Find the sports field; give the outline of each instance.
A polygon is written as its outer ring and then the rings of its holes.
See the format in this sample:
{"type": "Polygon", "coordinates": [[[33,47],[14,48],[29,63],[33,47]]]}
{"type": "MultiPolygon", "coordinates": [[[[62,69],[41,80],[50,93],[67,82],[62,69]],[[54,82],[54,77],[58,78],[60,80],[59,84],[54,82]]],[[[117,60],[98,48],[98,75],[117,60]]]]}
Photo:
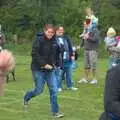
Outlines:
{"type": "MultiPolygon", "coordinates": [[[[10,77],[10,81],[9,83],[5,85],[5,96],[0,98],[0,120],[54,120],[54,119],[51,115],[50,111],[49,98],[48,90],[46,86],[44,92],[39,96],[31,100],[29,107],[28,112],[24,112],[23,107],[23,96],[25,91],[32,88],[33,87],[33,83],[30,69],[31,57],[29,56],[22,56],[16,55],[16,82],[12,81],[12,77],[10,77]]],[[[62,112],[65,114],[65,117],[60,119],[63,120],[98,120],[101,112],[103,111],[103,96],[104,86],[105,76],[107,68],[107,60],[103,59],[100,59],[98,63],[98,72],[97,76],[98,80],[99,81],[97,85],[85,84],[77,84],[78,80],[83,77],[83,60],[80,58],[78,62],[78,68],[74,71],[73,75],[73,79],[76,87],[80,88],[79,89],[78,91],[73,91],[65,90],[58,95],[60,107],[62,112]]]]}

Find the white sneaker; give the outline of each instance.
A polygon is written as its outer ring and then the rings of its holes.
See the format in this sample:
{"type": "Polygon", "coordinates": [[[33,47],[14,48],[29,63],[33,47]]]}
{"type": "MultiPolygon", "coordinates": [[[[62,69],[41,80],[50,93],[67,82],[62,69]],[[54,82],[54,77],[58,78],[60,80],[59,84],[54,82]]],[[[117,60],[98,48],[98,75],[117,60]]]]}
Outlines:
{"type": "Polygon", "coordinates": [[[87,82],[89,81],[84,78],[82,78],[82,79],[77,82],[80,83],[89,83],[87,82]]]}
{"type": "Polygon", "coordinates": [[[64,117],[64,114],[62,113],[57,112],[59,113],[53,113],[53,117],[57,118],[61,118],[64,117]]]}
{"type": "Polygon", "coordinates": [[[75,87],[71,87],[66,89],[76,91],[79,89],[75,87]]]}
{"type": "Polygon", "coordinates": [[[89,83],[92,84],[97,84],[98,81],[95,79],[94,79],[89,83]]]}
{"type": "Polygon", "coordinates": [[[115,63],[113,63],[112,66],[113,67],[117,66],[117,64],[115,63]]]}
{"type": "Polygon", "coordinates": [[[62,88],[58,88],[58,92],[62,92],[62,88]]]}

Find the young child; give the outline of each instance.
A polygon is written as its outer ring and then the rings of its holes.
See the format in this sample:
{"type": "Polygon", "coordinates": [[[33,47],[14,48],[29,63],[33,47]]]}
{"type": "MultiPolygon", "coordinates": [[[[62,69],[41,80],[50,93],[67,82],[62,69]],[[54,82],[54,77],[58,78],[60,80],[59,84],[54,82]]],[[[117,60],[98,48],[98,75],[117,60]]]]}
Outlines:
{"type": "Polygon", "coordinates": [[[92,33],[94,26],[95,28],[98,24],[98,18],[94,16],[96,15],[93,14],[93,10],[92,12],[91,8],[87,8],[86,11],[86,18],[84,22],[84,28],[83,33],[79,36],[81,37],[85,40],[89,38],[89,35],[91,31],[92,33]]]}
{"type": "Polygon", "coordinates": [[[110,47],[117,46],[117,42],[115,37],[116,35],[116,30],[115,32],[114,28],[110,27],[107,32],[107,36],[106,36],[104,41],[107,48],[110,47]]]}
{"type": "Polygon", "coordinates": [[[116,30],[115,32],[114,28],[110,27],[107,32],[107,36],[106,36],[104,41],[107,49],[109,53],[110,57],[109,58],[109,68],[113,68],[111,67],[116,66],[117,57],[117,53],[113,51],[111,51],[112,48],[117,46],[117,42],[115,37],[116,35],[116,30]]]}
{"type": "Polygon", "coordinates": [[[92,9],[90,8],[86,8],[86,12],[85,10],[86,14],[86,18],[89,22],[88,32],[92,32],[92,28],[97,25],[95,24],[98,24],[98,18],[96,17],[95,16],[92,9]]]}
{"type": "Polygon", "coordinates": [[[77,67],[76,59],[77,61],[78,57],[78,54],[77,49],[74,45],[72,48],[73,50],[73,54],[75,59],[73,60],[72,61],[72,70],[74,71],[77,67]]]}

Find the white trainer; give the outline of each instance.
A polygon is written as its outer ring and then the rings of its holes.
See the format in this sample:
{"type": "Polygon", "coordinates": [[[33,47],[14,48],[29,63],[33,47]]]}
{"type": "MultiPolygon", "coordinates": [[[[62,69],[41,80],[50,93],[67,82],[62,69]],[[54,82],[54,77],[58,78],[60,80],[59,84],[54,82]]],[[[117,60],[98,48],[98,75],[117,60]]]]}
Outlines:
{"type": "Polygon", "coordinates": [[[58,92],[62,92],[62,88],[58,88],[58,92]]]}
{"type": "Polygon", "coordinates": [[[89,81],[84,78],[82,78],[82,79],[77,82],[80,83],[89,83],[87,82],[89,81]]]}
{"type": "Polygon", "coordinates": [[[92,84],[97,84],[99,82],[95,79],[94,79],[89,83],[92,84]]]}
{"type": "Polygon", "coordinates": [[[76,91],[79,89],[75,87],[71,87],[66,89],[76,91]]]}
{"type": "Polygon", "coordinates": [[[53,117],[57,118],[61,118],[64,117],[64,114],[62,113],[57,112],[59,113],[53,113],[53,117]]]}

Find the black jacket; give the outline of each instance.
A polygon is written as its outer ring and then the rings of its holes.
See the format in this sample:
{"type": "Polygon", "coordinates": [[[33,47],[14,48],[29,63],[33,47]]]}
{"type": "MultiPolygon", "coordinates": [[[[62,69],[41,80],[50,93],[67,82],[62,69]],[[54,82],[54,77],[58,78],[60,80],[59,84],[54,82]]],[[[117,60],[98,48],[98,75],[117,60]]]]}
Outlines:
{"type": "Polygon", "coordinates": [[[111,113],[114,117],[118,117],[118,120],[120,120],[120,65],[119,65],[115,67],[114,67],[110,70],[107,72],[105,87],[104,100],[104,107],[105,111],[102,115],[100,119],[101,120],[112,120],[111,115],[110,115],[111,113]]]}
{"type": "Polygon", "coordinates": [[[31,69],[34,70],[45,70],[43,67],[47,64],[52,65],[54,68],[54,66],[56,63],[56,52],[57,46],[54,36],[51,40],[47,40],[47,39],[44,34],[45,33],[39,33],[38,35],[37,33],[36,39],[33,43],[32,50],[32,54],[31,52],[32,58],[31,69]]]}

